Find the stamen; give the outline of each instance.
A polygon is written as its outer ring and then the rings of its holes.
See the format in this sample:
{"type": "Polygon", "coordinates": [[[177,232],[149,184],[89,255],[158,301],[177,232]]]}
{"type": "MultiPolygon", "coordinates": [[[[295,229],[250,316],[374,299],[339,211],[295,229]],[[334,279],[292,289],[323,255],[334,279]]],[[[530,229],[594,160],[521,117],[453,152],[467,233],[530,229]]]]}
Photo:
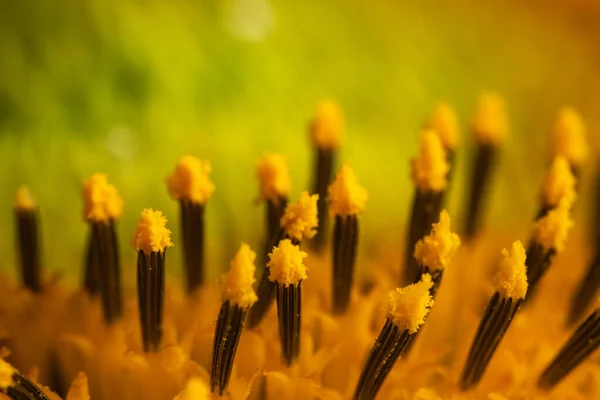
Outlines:
{"type": "Polygon", "coordinates": [[[283,358],[286,365],[290,365],[298,358],[300,347],[301,319],[301,282],[307,278],[307,267],[303,264],[303,260],[308,254],[302,251],[288,239],[284,239],[273,250],[269,255],[269,280],[275,282],[277,291],[277,303],[279,330],[283,358]]]}
{"type": "Polygon", "coordinates": [[[452,107],[445,103],[439,103],[434,110],[429,120],[426,125],[426,128],[435,131],[440,138],[448,155],[454,152],[458,145],[460,140],[460,127],[456,113],[452,107]]]}
{"type": "Polygon", "coordinates": [[[413,283],[418,274],[418,268],[411,252],[418,240],[425,236],[440,211],[444,192],[447,185],[447,177],[449,166],[442,143],[438,135],[432,130],[421,132],[419,156],[412,160],[412,179],[416,187],[407,239],[404,267],[404,274],[403,278],[406,283],[413,283]]]}
{"type": "MultiPolygon", "coordinates": [[[[447,174],[447,180],[449,183],[452,179],[453,172],[455,167],[455,152],[460,140],[460,128],[457,116],[455,110],[446,103],[439,103],[434,110],[426,126],[427,129],[430,129],[436,132],[440,138],[445,149],[447,161],[449,165],[449,170],[447,174]]],[[[447,190],[443,192],[440,203],[443,204],[447,190]]]]}
{"type": "Polygon", "coordinates": [[[252,287],[255,282],[254,274],[255,270],[254,262],[256,255],[247,244],[242,244],[238,252],[230,265],[229,273],[224,277],[223,302],[217,320],[213,344],[213,356],[211,372],[211,389],[213,393],[218,387],[218,392],[221,396],[228,385],[239,340],[242,332],[247,311],[256,301],[257,297],[252,287]]]}
{"type": "Polygon", "coordinates": [[[167,187],[171,197],[180,202],[180,220],[182,232],[184,261],[188,293],[191,293],[204,283],[205,268],[204,261],[204,251],[205,245],[204,235],[205,229],[204,216],[206,203],[211,197],[215,189],[214,185],[209,178],[211,167],[210,162],[200,160],[192,156],[184,156],[179,161],[172,174],[166,178],[167,187]]]}
{"type": "Polygon", "coordinates": [[[597,349],[600,344],[600,310],[596,309],[575,331],[563,346],[553,360],[540,376],[537,384],[540,389],[546,390],[550,390],[559,383],[572,371],[580,365],[597,349]]]}
{"type": "Polygon", "coordinates": [[[328,218],[326,201],[327,189],[332,180],[334,164],[337,152],[343,141],[344,135],[344,117],[341,109],[335,102],[328,100],[323,100],[318,103],[314,119],[310,125],[310,137],[316,152],[315,159],[315,168],[313,186],[313,192],[319,196],[318,205],[318,217],[321,222],[321,230],[324,234],[317,234],[312,243],[317,250],[321,249],[325,242],[328,225],[328,218]]]}
{"type": "Polygon", "coordinates": [[[359,400],[371,400],[375,398],[385,379],[398,359],[424,322],[433,302],[430,292],[433,283],[429,274],[424,274],[421,281],[408,286],[390,291],[388,295],[389,301],[386,323],[379,334],[362,370],[352,399],[359,400]]]}
{"type": "Polygon", "coordinates": [[[551,144],[553,156],[555,157],[560,155],[565,157],[569,163],[571,167],[573,175],[578,178],[580,174],[581,167],[588,157],[589,153],[589,148],[585,138],[587,129],[579,113],[574,109],[570,107],[565,107],[559,111],[552,132],[551,144]]]}
{"type": "Polygon", "coordinates": [[[527,277],[529,285],[528,293],[529,291],[528,302],[535,295],[535,291],[539,282],[552,264],[554,257],[564,249],[569,230],[573,226],[573,222],[570,218],[570,210],[571,204],[564,198],[557,208],[550,210],[546,215],[536,222],[533,237],[528,247],[527,255],[527,277]]]}
{"type": "Polygon", "coordinates": [[[460,379],[460,388],[464,391],[477,384],[481,379],[496,349],[503,337],[527,292],[527,282],[525,261],[526,257],[525,251],[520,241],[515,241],[510,252],[504,249],[503,254],[504,258],[500,263],[499,269],[494,278],[494,285],[496,290],[489,302],[479,325],[460,379]]]}
{"type": "Polygon", "coordinates": [[[490,177],[498,150],[508,133],[508,127],[503,100],[495,94],[485,94],[479,100],[472,126],[472,130],[478,143],[474,159],[472,171],[465,229],[465,234],[467,239],[473,238],[479,229],[481,211],[487,189],[490,183],[490,177]]]}
{"type": "Polygon", "coordinates": [[[10,399],[21,400],[49,400],[48,396],[35,384],[17,371],[12,365],[0,358],[0,393],[6,394],[10,399]]]}
{"type": "MultiPolygon", "coordinates": [[[[457,234],[451,231],[449,214],[446,210],[442,210],[439,218],[439,222],[432,225],[431,233],[418,241],[415,247],[414,256],[418,265],[418,274],[415,280],[417,282],[421,280],[423,275],[427,274],[431,277],[433,285],[430,289],[431,298],[434,299],[440,286],[443,277],[444,271],[451,261],[460,246],[460,239],[457,234]]],[[[403,352],[402,356],[406,357],[409,353],[417,339],[420,331],[414,334],[414,338],[408,343],[403,352]]]]}
{"type": "Polygon", "coordinates": [[[165,258],[166,248],[173,246],[170,237],[171,231],[165,227],[167,221],[160,211],[155,211],[151,209],[144,209],[139,220],[131,243],[138,253],[137,268],[138,302],[142,335],[143,347],[145,352],[157,352],[162,340],[162,331],[164,302],[165,267],[165,258]]]}
{"type": "MultiPolygon", "coordinates": [[[[287,205],[280,222],[280,228],[276,234],[272,237],[268,246],[271,250],[276,246],[284,239],[290,239],[293,245],[299,245],[304,238],[311,238],[315,236],[319,221],[317,217],[317,207],[318,195],[309,195],[308,192],[302,192],[298,201],[287,205]]],[[[276,284],[269,279],[269,275],[265,269],[258,284],[257,290],[258,300],[250,310],[248,318],[248,325],[251,330],[258,325],[264,316],[275,297],[276,289],[276,284]]]]}
{"type": "Polygon", "coordinates": [[[572,173],[567,159],[562,156],[556,156],[553,161],[544,179],[542,189],[540,194],[541,202],[541,206],[536,218],[538,220],[546,215],[552,209],[558,207],[560,203],[564,200],[572,207],[577,198],[576,185],[576,179],[572,173]]]}
{"type": "Polygon", "coordinates": [[[259,198],[266,202],[266,222],[265,247],[261,264],[266,263],[267,256],[272,247],[269,247],[272,237],[277,233],[280,228],[280,221],[287,204],[291,185],[287,161],[283,155],[267,153],[259,161],[256,168],[256,174],[259,181],[259,198]]]}
{"type": "Polygon", "coordinates": [[[422,239],[415,245],[414,256],[420,268],[416,281],[419,281],[424,274],[428,274],[432,276],[433,285],[430,291],[432,298],[435,298],[436,293],[439,288],[444,270],[449,266],[452,259],[458,250],[461,244],[460,239],[457,234],[451,231],[451,223],[449,213],[445,209],[440,212],[439,222],[432,224],[431,233],[422,239]]]}
{"type": "Polygon", "coordinates": [[[90,224],[90,231],[86,271],[84,282],[85,287],[91,295],[95,295],[99,290],[101,297],[105,322],[110,325],[121,316],[122,312],[120,261],[116,228],[116,222],[122,214],[123,202],[116,188],[108,182],[106,174],[94,174],[91,178],[84,182],[83,194],[84,206],[84,219],[90,224]]]}
{"type": "Polygon", "coordinates": [[[18,251],[21,267],[21,274],[23,286],[35,292],[40,292],[42,287],[41,280],[40,253],[39,247],[38,216],[37,206],[26,187],[22,186],[17,191],[17,195],[15,207],[16,226],[18,238],[18,251]]]}
{"type": "Polygon", "coordinates": [[[356,253],[358,245],[358,214],[364,209],[364,205],[367,198],[367,192],[358,182],[352,170],[348,165],[344,164],[328,191],[328,197],[331,215],[335,217],[333,240],[333,278],[332,282],[333,302],[333,313],[342,314],[346,312],[350,299],[350,293],[353,283],[356,253]]]}

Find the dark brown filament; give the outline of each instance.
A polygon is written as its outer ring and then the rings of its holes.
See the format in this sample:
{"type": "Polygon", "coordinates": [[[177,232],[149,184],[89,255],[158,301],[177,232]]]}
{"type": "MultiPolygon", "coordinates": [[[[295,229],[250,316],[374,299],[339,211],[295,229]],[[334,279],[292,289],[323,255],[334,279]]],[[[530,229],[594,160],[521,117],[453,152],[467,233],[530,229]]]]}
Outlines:
{"type": "Polygon", "coordinates": [[[334,224],[333,243],[333,278],[332,282],[333,288],[333,314],[342,314],[346,312],[349,305],[351,290],[354,279],[355,261],[358,242],[358,220],[356,215],[348,216],[336,216],[334,224]]]}
{"type": "Polygon", "coordinates": [[[16,217],[18,240],[17,244],[21,267],[21,274],[23,286],[37,293],[41,292],[41,274],[38,223],[38,216],[36,210],[25,210],[17,209],[15,213],[16,217]]]}
{"type": "Polygon", "coordinates": [[[204,259],[204,249],[205,209],[204,205],[185,200],[180,200],[180,220],[182,232],[184,263],[185,272],[187,280],[187,289],[189,295],[204,283],[205,266],[204,259]]]}
{"type": "Polygon", "coordinates": [[[247,309],[242,309],[238,305],[232,304],[226,300],[222,305],[217,319],[213,344],[213,355],[211,373],[211,391],[214,392],[217,388],[219,395],[223,395],[228,385],[230,378],[237,348],[244,324],[247,309]]]}
{"type": "Polygon", "coordinates": [[[138,302],[142,334],[143,346],[145,352],[156,352],[159,348],[162,340],[163,328],[164,291],[165,277],[165,251],[155,252],[147,254],[140,250],[138,253],[137,270],[138,302]]]}

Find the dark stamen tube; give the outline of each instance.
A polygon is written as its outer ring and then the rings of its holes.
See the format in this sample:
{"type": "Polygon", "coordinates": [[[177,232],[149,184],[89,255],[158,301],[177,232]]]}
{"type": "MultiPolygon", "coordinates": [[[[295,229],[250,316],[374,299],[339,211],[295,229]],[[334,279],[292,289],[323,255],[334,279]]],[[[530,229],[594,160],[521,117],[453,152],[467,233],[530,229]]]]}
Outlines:
{"type": "Polygon", "coordinates": [[[166,248],[173,245],[170,238],[171,231],[166,228],[166,219],[161,212],[150,209],[144,209],[141,214],[141,218],[138,222],[132,244],[138,253],[137,270],[138,302],[143,348],[145,352],[157,352],[162,342],[163,326],[164,294],[165,276],[165,260],[166,248]]]}
{"type": "Polygon", "coordinates": [[[209,178],[211,167],[210,163],[191,156],[184,156],[179,161],[173,173],[166,178],[167,187],[171,197],[180,202],[180,219],[183,247],[184,265],[188,294],[192,293],[204,283],[205,279],[205,208],[215,189],[214,185],[209,178]]]}

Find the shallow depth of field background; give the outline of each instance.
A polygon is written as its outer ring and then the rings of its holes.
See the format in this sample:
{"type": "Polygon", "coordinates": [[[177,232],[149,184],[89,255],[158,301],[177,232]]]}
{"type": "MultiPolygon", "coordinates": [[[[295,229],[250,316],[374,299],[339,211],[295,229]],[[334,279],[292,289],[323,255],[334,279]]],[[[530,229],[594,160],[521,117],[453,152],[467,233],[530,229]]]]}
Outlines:
{"type": "MultiPolygon", "coordinates": [[[[81,216],[81,180],[95,172],[106,172],[126,200],[125,213],[119,228],[128,277],[135,254],[128,245],[139,211],[146,206],[165,210],[178,245],[178,206],[168,197],[163,180],[181,155],[190,154],[211,160],[216,191],[208,206],[209,253],[213,278],[223,269],[242,239],[256,247],[261,240],[263,208],[256,204],[255,160],[266,150],[287,153],[293,179],[293,199],[309,185],[313,158],[305,129],[318,99],[329,96],[340,102],[347,115],[347,139],[339,159],[349,161],[371,195],[363,218],[364,248],[383,237],[397,239],[399,253],[404,241],[404,228],[413,192],[409,176],[409,159],[415,154],[419,129],[438,100],[447,101],[457,109],[464,129],[449,211],[459,219],[462,214],[464,186],[472,142],[467,127],[478,93],[492,89],[506,97],[512,133],[504,148],[486,219],[489,226],[526,238],[548,152],[547,136],[556,110],[565,104],[579,108],[589,127],[590,143],[597,149],[600,103],[600,10],[592,1],[534,2],[475,2],[443,0],[434,2],[225,0],[221,1],[98,0],[41,2],[0,0],[0,153],[4,170],[0,177],[0,251],[3,271],[14,270],[12,209],[15,189],[22,183],[29,185],[41,208],[45,266],[52,270],[65,270],[74,281],[78,278],[87,230],[81,216]]],[[[179,274],[179,249],[169,251],[169,272],[179,274]]],[[[577,220],[584,221],[587,210],[584,200],[577,220]]]]}

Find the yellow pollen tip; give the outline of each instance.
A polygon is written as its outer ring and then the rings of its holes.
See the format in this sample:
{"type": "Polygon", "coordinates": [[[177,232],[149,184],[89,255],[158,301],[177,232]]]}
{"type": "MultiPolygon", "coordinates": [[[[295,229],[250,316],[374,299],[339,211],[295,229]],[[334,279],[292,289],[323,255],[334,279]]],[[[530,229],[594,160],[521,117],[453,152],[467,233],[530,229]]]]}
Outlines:
{"type": "Polygon", "coordinates": [[[480,143],[489,145],[496,146],[502,143],[508,134],[508,124],[505,109],[504,102],[502,98],[496,94],[490,93],[486,93],[479,98],[476,109],[474,118],[472,122],[472,129],[477,139],[480,143]]]}
{"type": "Polygon", "coordinates": [[[88,382],[87,375],[83,372],[79,372],[78,376],[75,379],[72,383],[66,398],[66,400],[89,400],[90,398],[88,382]]]}
{"type": "Polygon", "coordinates": [[[13,384],[13,375],[15,370],[9,363],[2,359],[0,359],[0,388],[4,391],[13,384]]]}
{"type": "Polygon", "coordinates": [[[149,208],[141,211],[141,217],[137,224],[135,232],[132,241],[132,246],[138,251],[142,251],[148,255],[153,252],[158,252],[163,251],[168,247],[174,246],[170,239],[171,232],[166,226],[167,219],[163,216],[161,211],[155,211],[149,208]]]}
{"type": "Polygon", "coordinates": [[[569,164],[566,158],[560,155],[555,157],[544,179],[541,196],[542,194],[543,203],[552,207],[557,207],[563,199],[570,205],[574,203],[577,197],[576,188],[576,179],[572,172],[569,164]]]}
{"type": "Polygon", "coordinates": [[[389,319],[402,331],[408,330],[411,333],[415,333],[424,322],[430,308],[434,303],[433,299],[430,293],[430,289],[433,285],[430,274],[424,274],[419,282],[407,286],[403,288],[398,288],[393,290],[388,293],[388,299],[389,301],[387,313],[389,319]]]}
{"type": "Polygon", "coordinates": [[[291,188],[288,164],[284,156],[280,154],[272,153],[268,153],[261,158],[257,164],[256,169],[256,175],[259,181],[259,196],[261,200],[266,200],[270,201],[274,204],[278,204],[281,199],[289,196],[291,188]]]}
{"type": "Polygon", "coordinates": [[[526,261],[526,252],[521,242],[518,240],[513,243],[510,251],[503,249],[503,258],[500,263],[499,268],[494,278],[494,283],[495,289],[499,294],[505,298],[521,299],[525,298],[528,286],[525,261],[526,261]]]}
{"type": "Polygon", "coordinates": [[[365,207],[365,203],[368,197],[367,191],[359,184],[353,171],[347,164],[344,164],[336,176],[334,182],[328,187],[328,195],[330,214],[335,215],[344,216],[355,215],[363,211],[365,207]]]}
{"type": "Polygon", "coordinates": [[[111,219],[116,220],[122,215],[123,205],[123,201],[114,185],[108,183],[107,174],[97,173],[84,182],[82,195],[84,203],[84,210],[83,215],[85,220],[89,222],[107,222],[111,219]]]}
{"type": "Polygon", "coordinates": [[[573,166],[579,166],[585,162],[588,157],[589,151],[588,145],[586,142],[586,127],[579,113],[574,108],[566,107],[559,112],[555,122],[552,134],[552,147],[554,156],[563,155],[573,166]]]}
{"type": "Polygon", "coordinates": [[[542,218],[536,222],[534,230],[534,237],[536,242],[541,245],[546,250],[554,249],[556,252],[560,252],[564,249],[566,240],[567,240],[569,229],[573,226],[573,222],[570,217],[570,205],[567,201],[563,200],[558,207],[551,210],[542,218]]]}
{"type": "Polygon", "coordinates": [[[450,168],[447,160],[445,151],[440,138],[433,130],[426,130],[421,133],[419,148],[419,157],[412,159],[412,180],[420,191],[434,191],[439,192],[445,189],[447,185],[447,174],[450,168]]]}
{"type": "Polygon", "coordinates": [[[315,236],[317,232],[318,222],[317,206],[318,194],[312,195],[305,191],[301,193],[299,200],[295,203],[291,203],[287,205],[284,214],[281,219],[280,224],[290,238],[300,241],[304,238],[311,238],[315,236]]]}
{"type": "Polygon", "coordinates": [[[187,200],[193,203],[200,204],[205,204],[211,197],[214,192],[215,188],[214,184],[210,181],[209,176],[211,169],[210,161],[203,161],[193,156],[188,156],[181,157],[172,174],[167,177],[165,181],[170,195],[174,200],[187,200]]]}
{"type": "Polygon", "coordinates": [[[196,377],[191,377],[187,382],[183,391],[172,400],[208,400],[211,398],[210,393],[208,386],[205,382],[200,379],[196,377]]]}
{"type": "Polygon", "coordinates": [[[299,246],[295,245],[288,239],[281,240],[278,246],[274,247],[272,252],[269,255],[269,259],[267,266],[269,269],[269,280],[280,284],[284,286],[296,285],[307,278],[307,268],[302,261],[307,257],[307,253],[300,250],[299,246]]]}
{"type": "Polygon", "coordinates": [[[31,194],[26,186],[22,186],[17,189],[16,195],[15,208],[21,211],[31,211],[36,209],[36,204],[31,194]]]}
{"type": "Polygon", "coordinates": [[[436,107],[427,124],[426,128],[433,130],[438,134],[445,148],[449,150],[455,149],[459,145],[460,129],[457,116],[453,108],[445,103],[439,103],[436,107]]]}
{"type": "Polygon", "coordinates": [[[329,100],[323,100],[318,103],[316,110],[314,119],[312,122],[310,130],[312,142],[317,148],[324,149],[335,149],[340,147],[343,141],[345,125],[343,112],[336,102],[329,100]]]}
{"type": "Polygon", "coordinates": [[[246,244],[242,243],[240,248],[231,262],[229,272],[223,278],[223,285],[224,283],[223,294],[224,298],[233,304],[237,304],[241,308],[248,308],[257,301],[257,297],[253,288],[255,281],[254,273],[256,268],[254,263],[256,256],[255,252],[246,244]]]}
{"type": "Polygon", "coordinates": [[[432,225],[432,229],[430,235],[426,236],[422,239],[418,241],[415,247],[414,256],[418,263],[422,266],[428,267],[430,271],[434,271],[444,269],[449,265],[452,258],[454,256],[461,244],[459,236],[451,231],[451,222],[449,214],[445,209],[440,214],[439,222],[432,225]]]}

